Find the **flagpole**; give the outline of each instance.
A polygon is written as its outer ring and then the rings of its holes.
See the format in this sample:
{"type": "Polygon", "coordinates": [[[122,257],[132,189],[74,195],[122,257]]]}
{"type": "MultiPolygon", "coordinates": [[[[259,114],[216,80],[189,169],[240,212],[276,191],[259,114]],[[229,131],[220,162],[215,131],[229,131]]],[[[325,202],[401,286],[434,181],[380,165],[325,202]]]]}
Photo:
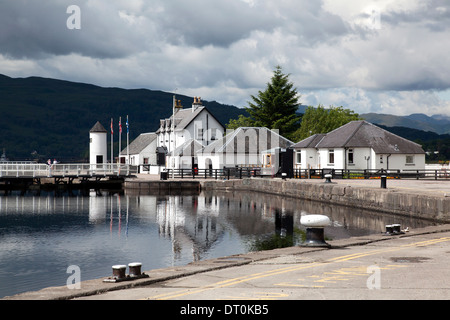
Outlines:
{"type": "Polygon", "coordinates": [[[129,125],[128,116],[127,114],[127,119],[126,123],[127,129],[127,153],[128,165],[130,164],[129,153],[129,125]]]}
{"type": "Polygon", "coordinates": [[[120,164],[120,160],[121,146],[121,138],[122,130],[121,121],[121,117],[119,117],[119,147],[118,160],[118,164],[120,164]]]}
{"type": "Polygon", "coordinates": [[[111,118],[111,124],[110,128],[111,132],[111,168],[112,170],[112,166],[114,162],[113,155],[113,118],[111,118]]]}

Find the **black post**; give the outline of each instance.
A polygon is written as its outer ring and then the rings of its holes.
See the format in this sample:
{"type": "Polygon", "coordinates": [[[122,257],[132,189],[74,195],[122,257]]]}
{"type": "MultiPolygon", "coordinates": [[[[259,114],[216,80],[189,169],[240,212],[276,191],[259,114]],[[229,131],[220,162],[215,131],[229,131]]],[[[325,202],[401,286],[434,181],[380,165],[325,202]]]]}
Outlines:
{"type": "Polygon", "coordinates": [[[386,189],[387,180],[387,176],[384,175],[380,177],[381,183],[381,188],[382,188],[386,189]]]}

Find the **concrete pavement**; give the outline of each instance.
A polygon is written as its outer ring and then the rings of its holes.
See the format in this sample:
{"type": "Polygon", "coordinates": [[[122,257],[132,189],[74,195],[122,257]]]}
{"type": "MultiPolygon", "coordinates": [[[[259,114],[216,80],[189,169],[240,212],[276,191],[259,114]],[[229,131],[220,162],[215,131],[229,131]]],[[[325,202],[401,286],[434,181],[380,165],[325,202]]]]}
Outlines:
{"type": "Polygon", "coordinates": [[[413,230],[403,235],[392,236],[376,235],[331,241],[332,249],[300,247],[301,246],[252,253],[196,262],[184,266],[145,271],[149,278],[117,283],[106,283],[101,279],[80,282],[80,289],[70,289],[66,287],[49,288],[5,298],[11,300],[66,300],[70,299],[85,300],[236,300],[266,299],[270,300],[341,299],[347,300],[372,299],[450,299],[450,225],[442,225],[413,230]]]}
{"type": "MultiPolygon", "coordinates": [[[[405,236],[389,237],[378,235],[372,237],[356,238],[330,242],[332,249],[316,249],[297,247],[275,250],[266,253],[267,257],[263,258],[264,252],[225,258],[230,262],[251,260],[244,264],[226,268],[204,272],[127,290],[113,291],[100,295],[86,297],[81,299],[100,300],[109,299],[183,300],[275,300],[342,299],[346,300],[389,299],[450,299],[450,233],[448,225],[413,231],[405,236]]],[[[214,264],[227,262],[209,261],[204,263],[214,264]]]]}

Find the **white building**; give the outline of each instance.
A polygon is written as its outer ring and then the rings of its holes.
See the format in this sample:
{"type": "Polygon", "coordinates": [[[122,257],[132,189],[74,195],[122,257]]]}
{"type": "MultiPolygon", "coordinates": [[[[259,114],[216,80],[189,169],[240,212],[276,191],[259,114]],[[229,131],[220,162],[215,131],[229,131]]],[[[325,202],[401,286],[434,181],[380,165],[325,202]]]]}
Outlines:
{"type": "Polygon", "coordinates": [[[287,148],[294,143],[281,136],[276,132],[264,127],[241,127],[235,130],[227,130],[226,136],[205,147],[197,153],[198,159],[198,164],[200,169],[221,169],[224,167],[261,167],[264,160],[262,157],[264,151],[276,148],[287,148]]]}
{"type": "Polygon", "coordinates": [[[107,132],[101,123],[97,121],[97,122],[91,129],[89,133],[90,139],[90,164],[107,164],[107,132]]]}
{"type": "Polygon", "coordinates": [[[142,133],[134,140],[125,149],[121,151],[120,155],[121,163],[125,163],[136,166],[139,166],[139,172],[146,172],[150,170],[151,166],[156,166],[157,164],[156,154],[157,144],[157,135],[154,133],[142,133]]]}
{"type": "Polygon", "coordinates": [[[160,120],[160,128],[156,131],[157,137],[157,147],[163,148],[167,151],[166,168],[191,168],[198,167],[200,164],[197,158],[196,152],[203,147],[208,145],[223,137],[224,131],[224,127],[207,108],[203,106],[200,98],[194,97],[194,101],[191,108],[183,109],[180,102],[174,98],[173,109],[173,115],[169,118],[160,120]]]}
{"type": "Polygon", "coordinates": [[[300,169],[329,169],[362,170],[366,169],[373,170],[421,170],[425,169],[425,153],[420,145],[389,132],[365,121],[353,121],[326,134],[316,134],[301,141],[294,145],[294,167],[300,169]]]}
{"type": "Polygon", "coordinates": [[[171,118],[160,119],[160,128],[154,133],[146,133],[142,134],[120,153],[121,162],[139,166],[139,172],[144,173],[159,174],[161,169],[166,168],[173,169],[177,169],[181,168],[188,169],[198,168],[199,163],[197,156],[197,152],[214,141],[223,137],[224,131],[224,127],[207,108],[203,106],[200,98],[194,97],[194,101],[191,108],[183,109],[180,102],[174,98],[171,118]]]}

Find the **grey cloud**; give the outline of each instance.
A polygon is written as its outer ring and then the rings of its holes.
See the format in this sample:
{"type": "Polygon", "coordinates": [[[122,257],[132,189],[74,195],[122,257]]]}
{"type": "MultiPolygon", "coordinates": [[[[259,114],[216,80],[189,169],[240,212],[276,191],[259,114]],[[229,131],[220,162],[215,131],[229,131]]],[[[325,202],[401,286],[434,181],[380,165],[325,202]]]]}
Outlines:
{"type": "Polygon", "coordinates": [[[380,12],[382,17],[383,24],[390,26],[411,25],[419,25],[434,32],[441,32],[447,30],[450,26],[450,3],[446,0],[432,0],[420,2],[421,6],[413,11],[391,10],[387,9],[380,12]]]}
{"type": "Polygon", "coordinates": [[[275,24],[272,17],[240,1],[190,1],[187,5],[185,1],[177,1],[163,1],[164,12],[156,14],[151,18],[158,21],[159,30],[159,34],[167,39],[168,41],[177,45],[184,45],[199,47],[210,45],[222,47],[228,47],[233,43],[249,36],[252,31],[257,30],[263,30],[268,31],[272,29],[275,24]]]}
{"type": "MultiPolygon", "coordinates": [[[[358,92],[338,88],[358,88],[371,92],[398,90],[407,91],[450,88],[450,58],[447,54],[450,43],[446,33],[450,25],[450,7],[445,0],[428,0],[405,9],[389,4],[381,12],[381,29],[372,30],[363,23],[370,16],[361,14],[357,24],[353,20],[356,10],[345,14],[325,10],[321,1],[299,0],[259,0],[252,1],[230,0],[145,0],[44,0],[0,0],[0,62],[0,73],[6,70],[20,70],[20,76],[37,72],[46,76],[110,86],[145,87],[170,91],[177,87],[181,93],[203,90],[211,95],[209,99],[224,102],[246,100],[266,85],[276,64],[280,64],[286,72],[291,74],[294,83],[302,95],[319,89],[328,100],[322,102],[319,96],[308,95],[316,103],[349,105],[345,101],[361,104],[369,111],[371,104],[379,105],[383,95],[373,94],[358,96],[358,92]],[[72,4],[80,5],[82,17],[82,30],[70,30],[66,29],[67,7],[72,4]]],[[[345,7],[358,3],[347,0],[345,7]]]]}
{"type": "Polygon", "coordinates": [[[134,45],[131,39],[135,40],[132,33],[127,32],[127,26],[119,17],[117,11],[108,12],[108,5],[104,11],[90,10],[86,0],[77,2],[81,9],[81,30],[68,30],[66,23],[70,15],[66,11],[68,6],[75,2],[71,0],[57,1],[36,1],[14,0],[1,2],[0,19],[0,53],[16,58],[41,59],[50,55],[60,55],[77,54],[99,58],[114,58],[123,57],[130,53],[134,45]]]}
{"type": "Polygon", "coordinates": [[[303,45],[310,45],[320,41],[326,41],[333,37],[340,36],[348,32],[348,28],[341,18],[323,10],[320,1],[262,1],[253,6],[249,6],[242,1],[205,1],[199,0],[191,1],[187,4],[182,0],[164,1],[161,5],[165,10],[150,17],[156,21],[159,28],[159,34],[164,37],[170,42],[179,45],[184,45],[199,47],[210,45],[222,47],[227,47],[238,41],[249,37],[253,32],[258,31],[270,33],[278,29],[287,35],[293,34],[297,36],[303,45]]]}

